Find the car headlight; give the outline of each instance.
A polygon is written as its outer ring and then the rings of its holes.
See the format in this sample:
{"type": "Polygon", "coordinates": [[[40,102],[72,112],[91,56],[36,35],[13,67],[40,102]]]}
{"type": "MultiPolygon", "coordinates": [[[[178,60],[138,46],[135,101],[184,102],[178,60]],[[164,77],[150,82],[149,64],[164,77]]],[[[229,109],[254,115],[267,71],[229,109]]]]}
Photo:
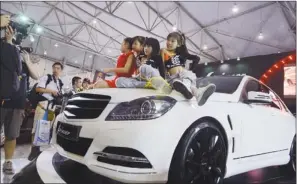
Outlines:
{"type": "Polygon", "coordinates": [[[175,105],[176,101],[176,100],[170,97],[166,96],[150,96],[148,97],[147,97],[136,99],[132,101],[127,102],[123,102],[117,105],[109,114],[106,119],[106,121],[115,121],[136,120],[149,120],[161,117],[163,115],[167,112],[175,105]]]}

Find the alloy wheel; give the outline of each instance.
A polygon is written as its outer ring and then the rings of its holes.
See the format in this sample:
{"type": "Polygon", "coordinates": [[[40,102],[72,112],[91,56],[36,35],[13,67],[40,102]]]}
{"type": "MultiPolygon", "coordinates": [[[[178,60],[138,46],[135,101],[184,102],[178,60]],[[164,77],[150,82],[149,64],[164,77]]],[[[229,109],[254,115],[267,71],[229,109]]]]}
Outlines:
{"type": "Polygon", "coordinates": [[[196,135],[195,135],[190,139],[190,143],[187,150],[186,149],[186,154],[184,162],[184,172],[185,183],[190,184],[199,184],[203,183],[212,184],[219,184],[223,179],[223,174],[224,176],[223,169],[225,168],[226,150],[223,139],[220,134],[217,130],[211,127],[207,127],[198,131],[196,135]]]}

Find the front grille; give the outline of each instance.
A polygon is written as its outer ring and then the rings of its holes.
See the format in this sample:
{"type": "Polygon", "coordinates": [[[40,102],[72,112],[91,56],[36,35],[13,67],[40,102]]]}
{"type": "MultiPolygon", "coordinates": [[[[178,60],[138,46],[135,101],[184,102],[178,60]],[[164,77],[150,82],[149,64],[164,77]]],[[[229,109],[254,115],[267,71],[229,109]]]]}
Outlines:
{"type": "Polygon", "coordinates": [[[85,138],[79,137],[78,141],[73,141],[66,139],[61,136],[57,134],[57,141],[58,145],[60,145],[65,151],[82,156],[85,156],[93,140],[89,138],[85,138]]]}
{"type": "Polygon", "coordinates": [[[68,102],[66,106],[64,111],[64,115],[69,119],[94,119],[99,117],[108,104],[111,98],[110,96],[103,95],[87,94],[81,93],[79,94],[73,95],[73,96],[68,102]]]}
{"type": "Polygon", "coordinates": [[[133,168],[152,168],[152,166],[145,156],[143,154],[136,150],[129,148],[111,147],[107,147],[101,152],[96,152],[93,154],[97,156],[97,161],[113,165],[115,165],[133,168]]]}
{"type": "Polygon", "coordinates": [[[77,155],[84,156],[87,152],[93,140],[94,139],[78,137],[78,139],[77,140],[73,140],[67,139],[60,135],[59,136],[58,130],[57,132],[59,125],[60,127],[61,122],[58,122],[57,125],[56,133],[57,137],[57,144],[59,145],[66,151],[77,155]]]}

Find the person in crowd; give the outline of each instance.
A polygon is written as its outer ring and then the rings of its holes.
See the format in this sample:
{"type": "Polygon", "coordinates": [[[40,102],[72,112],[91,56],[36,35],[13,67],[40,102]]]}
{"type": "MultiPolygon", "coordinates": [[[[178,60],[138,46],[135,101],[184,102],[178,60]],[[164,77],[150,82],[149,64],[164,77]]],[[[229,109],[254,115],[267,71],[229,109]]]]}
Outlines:
{"type": "MultiPolygon", "coordinates": [[[[142,57],[146,56],[144,54],[144,45],[146,38],[142,36],[135,36],[133,39],[132,49],[134,56],[136,59],[136,64],[137,68],[139,68],[141,64],[142,57]]],[[[136,73],[138,73],[138,70],[136,70],[136,73]]]]}
{"type": "Polygon", "coordinates": [[[82,84],[82,86],[83,90],[87,90],[90,89],[91,85],[91,83],[90,79],[86,78],[84,78],[82,84]]]}
{"type": "Polygon", "coordinates": [[[9,25],[10,21],[10,16],[8,15],[0,15],[0,26],[1,28],[6,27],[9,25]]]}
{"type": "Polygon", "coordinates": [[[82,85],[82,81],[80,77],[76,76],[72,78],[72,89],[74,93],[77,93],[82,91],[83,90],[82,85]]]}
{"type": "Polygon", "coordinates": [[[117,74],[113,80],[102,80],[98,81],[94,84],[94,88],[116,88],[116,81],[118,77],[131,77],[133,73],[134,73],[136,68],[135,59],[132,52],[132,47],[133,39],[131,38],[125,38],[122,43],[121,46],[121,50],[122,54],[118,57],[116,68],[107,68],[103,69],[104,74],[105,73],[109,73],[113,72],[117,74]]]}
{"type": "Polygon", "coordinates": [[[166,44],[167,48],[161,50],[161,55],[163,60],[165,64],[165,67],[169,75],[169,82],[173,87],[177,91],[183,94],[186,99],[190,99],[195,95],[197,102],[199,106],[204,105],[208,98],[215,92],[216,86],[213,84],[206,84],[206,86],[197,88],[196,83],[196,75],[193,73],[185,69],[186,60],[192,60],[194,64],[199,62],[200,58],[197,56],[189,54],[188,50],[186,46],[186,40],[185,35],[177,32],[171,32],[167,37],[167,42],[166,44]]]}
{"type": "MultiPolygon", "coordinates": [[[[61,97],[62,93],[63,84],[60,78],[61,75],[63,71],[63,65],[59,62],[55,62],[52,66],[53,71],[52,75],[47,75],[40,78],[38,83],[36,87],[36,92],[40,94],[41,94],[42,99],[40,99],[36,107],[35,111],[34,122],[32,132],[32,142],[34,139],[36,127],[36,123],[37,121],[42,119],[44,115],[46,109],[48,109],[48,121],[53,121],[55,117],[54,113],[55,109],[55,105],[54,107],[52,103],[53,102],[58,98],[61,97]]],[[[41,147],[32,145],[30,155],[29,153],[28,160],[32,161],[35,158],[42,152],[40,152],[40,148],[41,147]]]]}
{"type": "Polygon", "coordinates": [[[97,80],[104,80],[105,78],[105,74],[102,72],[98,72],[97,80]]]}
{"type": "MultiPolygon", "coordinates": [[[[20,56],[22,68],[21,66],[21,74],[20,86],[17,92],[11,94],[16,97],[10,100],[5,101],[1,108],[1,114],[0,127],[2,128],[4,123],[5,141],[4,146],[5,160],[2,169],[5,174],[14,174],[14,169],[11,161],[14,154],[15,149],[16,145],[16,138],[19,137],[20,129],[25,115],[26,95],[27,90],[29,87],[29,77],[35,80],[39,79],[38,78],[38,74],[36,66],[31,62],[29,54],[25,51],[21,51],[21,58],[20,56]]],[[[5,39],[6,43],[13,45],[13,38],[15,30],[14,30],[9,26],[5,33],[5,39]]],[[[19,52],[18,48],[16,51],[19,52]]],[[[1,19],[2,22],[2,16],[1,19]]]]}
{"type": "Polygon", "coordinates": [[[165,79],[165,69],[164,64],[160,55],[160,45],[158,40],[153,38],[147,38],[144,44],[144,55],[139,62],[138,75],[136,78],[128,78],[122,77],[118,78],[117,82],[116,83],[117,87],[122,88],[146,88],[150,87],[158,90],[164,93],[169,94],[172,90],[172,89],[165,79]]]}

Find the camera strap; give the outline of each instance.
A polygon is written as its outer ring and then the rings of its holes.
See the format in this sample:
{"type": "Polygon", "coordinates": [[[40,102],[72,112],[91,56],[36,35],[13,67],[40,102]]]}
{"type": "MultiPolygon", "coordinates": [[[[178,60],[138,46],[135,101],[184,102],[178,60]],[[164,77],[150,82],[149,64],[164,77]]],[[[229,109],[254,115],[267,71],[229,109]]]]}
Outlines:
{"type": "Polygon", "coordinates": [[[62,94],[62,90],[60,84],[61,86],[60,82],[61,82],[58,78],[58,82],[54,76],[53,74],[52,77],[54,81],[54,83],[55,83],[59,93],[62,94]],[[59,81],[59,85],[58,83],[59,81]]]}
{"type": "Polygon", "coordinates": [[[12,45],[13,48],[15,53],[16,53],[17,57],[16,61],[15,59],[16,63],[16,68],[18,75],[21,75],[22,69],[22,63],[20,62],[22,62],[20,58],[20,54],[16,46],[12,45]]]}

